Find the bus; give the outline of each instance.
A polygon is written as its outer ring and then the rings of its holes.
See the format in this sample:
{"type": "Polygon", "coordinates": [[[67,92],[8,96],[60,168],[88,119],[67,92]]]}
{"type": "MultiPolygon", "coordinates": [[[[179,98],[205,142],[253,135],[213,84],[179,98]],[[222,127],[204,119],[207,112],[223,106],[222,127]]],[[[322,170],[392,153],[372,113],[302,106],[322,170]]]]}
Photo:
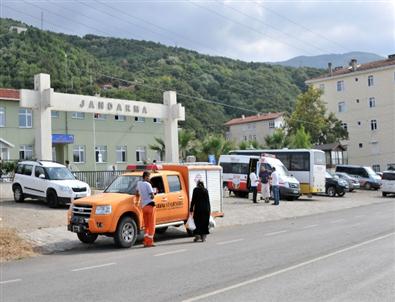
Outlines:
{"type": "MultiPolygon", "coordinates": [[[[300,185],[298,180],[289,173],[287,169],[279,159],[272,155],[265,154],[259,157],[252,155],[220,155],[219,164],[223,169],[223,175],[224,187],[226,186],[230,192],[233,192],[236,196],[243,197],[247,197],[251,187],[250,183],[249,174],[255,170],[258,176],[261,170],[261,166],[264,165],[266,169],[270,171],[275,168],[279,175],[280,197],[281,199],[294,200],[300,197],[300,185]]],[[[261,192],[261,183],[258,181],[258,192],[261,192]]]]}
{"type": "Polygon", "coordinates": [[[311,196],[312,194],[325,192],[325,181],[326,163],[325,154],[322,150],[312,149],[276,149],[272,150],[262,149],[257,149],[253,150],[233,150],[228,153],[231,155],[243,155],[256,156],[258,157],[265,153],[275,155],[284,165],[288,170],[300,183],[301,193],[311,196]]]}

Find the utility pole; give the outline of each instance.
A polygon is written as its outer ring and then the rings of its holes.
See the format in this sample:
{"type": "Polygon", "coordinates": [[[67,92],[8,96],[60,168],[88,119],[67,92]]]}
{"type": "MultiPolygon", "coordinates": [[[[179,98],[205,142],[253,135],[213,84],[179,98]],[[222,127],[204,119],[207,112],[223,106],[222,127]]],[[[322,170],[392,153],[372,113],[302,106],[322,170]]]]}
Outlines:
{"type": "Polygon", "coordinates": [[[43,30],[44,24],[44,13],[45,12],[41,11],[41,30],[43,30]]]}

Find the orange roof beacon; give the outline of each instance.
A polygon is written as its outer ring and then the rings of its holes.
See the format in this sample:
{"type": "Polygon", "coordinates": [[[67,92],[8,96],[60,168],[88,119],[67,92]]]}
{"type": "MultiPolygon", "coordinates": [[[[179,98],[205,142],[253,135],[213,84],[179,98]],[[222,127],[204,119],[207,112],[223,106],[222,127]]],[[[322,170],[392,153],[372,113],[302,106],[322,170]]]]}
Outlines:
{"type": "MultiPolygon", "coordinates": [[[[143,215],[139,200],[136,194],[137,182],[142,179],[142,167],[130,165],[128,169],[133,171],[118,176],[102,193],[73,201],[68,212],[68,230],[77,233],[78,238],[84,243],[93,243],[99,235],[113,236],[116,246],[125,248],[130,247],[134,244],[139,233],[143,231],[144,227],[143,215]]],[[[214,165],[198,165],[164,164],[155,166],[151,173],[150,180],[153,188],[156,193],[154,199],[157,208],[156,213],[156,229],[158,233],[166,231],[169,226],[179,227],[185,224],[189,216],[189,209],[193,191],[198,180],[202,179],[209,193],[212,213],[214,217],[223,216],[222,207],[222,167],[214,165]]],[[[192,233],[187,229],[188,234],[192,233]]]]}

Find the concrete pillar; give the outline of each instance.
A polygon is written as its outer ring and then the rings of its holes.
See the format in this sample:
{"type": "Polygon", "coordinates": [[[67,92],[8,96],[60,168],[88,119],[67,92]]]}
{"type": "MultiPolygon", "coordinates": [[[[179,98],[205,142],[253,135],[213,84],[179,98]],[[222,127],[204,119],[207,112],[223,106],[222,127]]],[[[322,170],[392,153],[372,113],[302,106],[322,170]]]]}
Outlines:
{"type": "Polygon", "coordinates": [[[177,100],[176,91],[167,91],[163,93],[163,101],[164,105],[168,106],[168,117],[164,121],[164,132],[165,154],[165,162],[171,162],[175,163],[179,162],[178,137],[178,123],[177,100]]]}
{"type": "Polygon", "coordinates": [[[51,102],[51,96],[53,91],[50,87],[50,74],[38,74],[34,76],[34,90],[40,92],[41,96],[37,106],[33,107],[33,126],[35,129],[35,158],[43,160],[52,160],[52,141],[51,110],[49,106],[51,102]]]}

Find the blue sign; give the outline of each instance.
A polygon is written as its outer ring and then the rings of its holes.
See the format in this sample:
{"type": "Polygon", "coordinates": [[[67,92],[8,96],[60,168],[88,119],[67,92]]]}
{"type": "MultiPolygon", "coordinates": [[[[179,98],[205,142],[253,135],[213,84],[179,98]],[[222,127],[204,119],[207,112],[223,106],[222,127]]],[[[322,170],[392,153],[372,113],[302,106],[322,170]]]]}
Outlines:
{"type": "Polygon", "coordinates": [[[216,160],[215,155],[211,154],[209,155],[208,156],[208,162],[215,165],[216,164],[216,160]]]}
{"type": "Polygon", "coordinates": [[[74,143],[74,135],[70,134],[52,134],[52,144],[70,144],[74,143]]]}

